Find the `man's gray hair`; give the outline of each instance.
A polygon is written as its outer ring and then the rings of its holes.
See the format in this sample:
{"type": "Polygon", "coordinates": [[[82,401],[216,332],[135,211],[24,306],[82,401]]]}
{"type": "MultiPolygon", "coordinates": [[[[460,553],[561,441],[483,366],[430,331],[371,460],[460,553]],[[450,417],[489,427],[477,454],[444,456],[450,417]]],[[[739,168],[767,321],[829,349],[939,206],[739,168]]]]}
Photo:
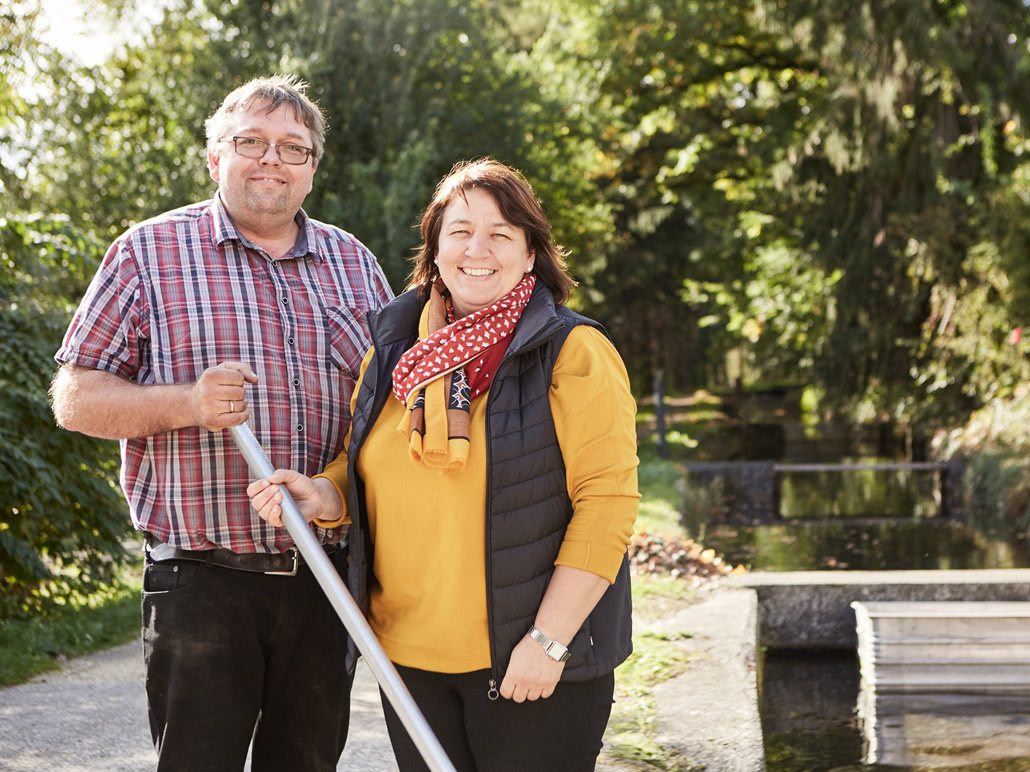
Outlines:
{"type": "Polygon", "coordinates": [[[305,82],[291,75],[275,75],[270,77],[251,80],[228,95],[216,112],[206,120],[205,125],[208,151],[213,152],[217,143],[225,137],[238,114],[246,112],[256,105],[260,105],[264,112],[270,113],[285,104],[293,110],[295,118],[309,129],[312,137],[313,157],[316,163],[322,157],[324,149],[325,120],[320,108],[304,94],[307,86],[305,82]]]}

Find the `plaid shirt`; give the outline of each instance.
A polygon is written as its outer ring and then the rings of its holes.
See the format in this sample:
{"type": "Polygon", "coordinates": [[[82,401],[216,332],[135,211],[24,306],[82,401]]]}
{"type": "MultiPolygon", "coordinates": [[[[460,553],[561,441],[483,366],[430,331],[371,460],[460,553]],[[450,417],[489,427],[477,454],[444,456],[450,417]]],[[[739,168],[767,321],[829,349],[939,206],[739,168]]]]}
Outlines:
{"type": "MultiPolygon", "coordinates": [[[[350,399],[362,358],[371,343],[365,314],[386,304],[393,295],[374,256],[349,233],[298,214],[299,236],[292,250],[275,261],[240,235],[217,195],[214,200],[172,211],[131,228],[111,246],[78,309],[55,359],[107,372],[141,384],[183,384],[195,382],[206,368],[231,359],[251,365],[260,382],[246,385],[252,428],[274,466],[316,474],[341,451],[350,420],[350,399]]],[[[228,432],[192,427],[121,442],[121,479],[135,527],[183,549],[227,548],[237,552],[281,552],[293,542],[286,531],[268,526],[252,511],[245,490],[252,477],[228,432]]],[[[322,542],[337,539],[336,531],[321,533],[322,542]]]]}

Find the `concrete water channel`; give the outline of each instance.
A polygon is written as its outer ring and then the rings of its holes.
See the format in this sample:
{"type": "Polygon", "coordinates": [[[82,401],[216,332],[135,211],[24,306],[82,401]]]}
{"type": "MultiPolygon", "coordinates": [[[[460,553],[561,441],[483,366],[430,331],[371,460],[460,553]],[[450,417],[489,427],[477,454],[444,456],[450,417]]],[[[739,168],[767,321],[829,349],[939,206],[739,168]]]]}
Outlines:
{"type": "MultiPolygon", "coordinates": [[[[901,442],[890,425],[822,426],[802,423],[796,404],[779,396],[764,408],[748,403],[731,412],[731,423],[703,440],[686,459],[687,474],[682,481],[683,521],[688,533],[732,563],[747,566],[749,573],[722,580],[737,590],[726,603],[738,609],[722,630],[722,650],[734,653],[740,664],[723,683],[737,704],[749,699],[764,736],[764,749],[740,742],[737,754],[711,759],[707,772],[766,769],[770,772],[899,772],[947,769],[974,772],[1030,772],[1030,694],[909,696],[890,700],[871,694],[860,679],[854,602],[1030,602],[1030,539],[1023,526],[979,520],[963,510],[961,462],[926,462],[926,444],[901,442]]],[[[680,734],[707,731],[700,725],[680,734]]],[[[690,434],[690,423],[677,427],[690,434]]]]}
{"type": "MultiPolygon", "coordinates": [[[[870,693],[859,677],[854,601],[959,602],[1030,601],[1030,569],[1003,570],[756,572],[727,578],[726,583],[754,596],[753,631],[741,633],[748,640],[728,640],[726,646],[758,661],[757,700],[764,734],[764,762],[767,772],[825,772],[856,769],[902,771],[932,769],[1020,772],[1030,771],[1030,694],[1018,692],[1002,695],[949,694],[939,690],[933,695],[908,695],[906,699],[883,700],[870,693]]],[[[742,682],[726,688],[744,693],[754,689],[747,680],[747,668],[741,668],[742,682]]],[[[755,769],[755,759],[743,759],[731,769],[755,769]]]]}
{"type": "MultiPolygon", "coordinates": [[[[1030,601],[1030,542],[1018,528],[1002,533],[976,528],[965,520],[957,491],[962,471],[958,464],[893,463],[866,460],[836,464],[763,462],[691,464],[685,492],[687,529],[732,564],[746,564],[752,573],[730,580],[756,592],[758,688],[767,769],[771,772],[819,772],[857,768],[889,771],[947,769],[981,772],[1030,772],[1030,694],[1026,690],[1003,695],[947,693],[888,696],[860,678],[853,602],[1030,601]]],[[[1023,640],[1030,658],[1030,631],[1023,640]]]]}
{"type": "Polygon", "coordinates": [[[689,532],[730,562],[756,570],[778,571],[824,569],[877,570],[1030,568],[1030,541],[1026,530],[1007,520],[984,523],[963,511],[961,489],[962,462],[921,463],[866,461],[831,463],[786,463],[766,461],[688,463],[683,488],[683,522],[689,532]]]}

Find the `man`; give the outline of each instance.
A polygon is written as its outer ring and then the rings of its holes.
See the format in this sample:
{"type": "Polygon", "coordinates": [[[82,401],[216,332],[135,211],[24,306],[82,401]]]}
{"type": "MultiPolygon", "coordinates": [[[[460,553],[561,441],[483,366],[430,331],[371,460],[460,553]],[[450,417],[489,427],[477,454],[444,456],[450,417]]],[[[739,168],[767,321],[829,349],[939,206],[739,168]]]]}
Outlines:
{"type": "MultiPolygon", "coordinates": [[[[213,200],[169,212],[130,229],[110,247],[55,356],[61,364],[52,388],[54,413],[63,428],[121,441],[121,479],[135,526],[147,535],[143,593],[143,644],[151,731],[162,770],[242,769],[253,737],[253,770],[335,770],[348,729],[350,679],[343,665],[347,633],[284,530],[269,527],[248,506],[249,472],[225,428],[249,421],[275,466],[317,473],[340,452],[350,419],[349,402],[362,356],[370,344],[365,314],[390,300],[391,291],[373,255],[350,234],[309,218],[301,208],[324,148],[324,119],[297,80],[279,76],[250,82],[230,94],[206,124],[209,171],[219,188],[213,200]]],[[[338,570],[344,563],[339,530],[315,530],[338,570]]]]}

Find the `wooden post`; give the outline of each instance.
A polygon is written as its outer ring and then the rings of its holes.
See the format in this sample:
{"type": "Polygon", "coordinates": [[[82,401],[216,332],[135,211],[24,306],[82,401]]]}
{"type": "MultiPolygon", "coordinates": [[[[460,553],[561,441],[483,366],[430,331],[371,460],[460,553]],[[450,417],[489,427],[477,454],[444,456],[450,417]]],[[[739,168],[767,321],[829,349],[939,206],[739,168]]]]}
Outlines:
{"type": "Polygon", "coordinates": [[[668,451],[666,443],[665,413],[664,398],[664,368],[658,368],[655,373],[654,382],[654,394],[657,450],[659,458],[664,459],[668,459],[668,451]]]}
{"type": "Polygon", "coordinates": [[[942,506],[944,516],[961,522],[964,518],[962,480],[965,466],[964,459],[956,457],[948,461],[942,473],[942,487],[944,491],[942,498],[942,506]]]}

